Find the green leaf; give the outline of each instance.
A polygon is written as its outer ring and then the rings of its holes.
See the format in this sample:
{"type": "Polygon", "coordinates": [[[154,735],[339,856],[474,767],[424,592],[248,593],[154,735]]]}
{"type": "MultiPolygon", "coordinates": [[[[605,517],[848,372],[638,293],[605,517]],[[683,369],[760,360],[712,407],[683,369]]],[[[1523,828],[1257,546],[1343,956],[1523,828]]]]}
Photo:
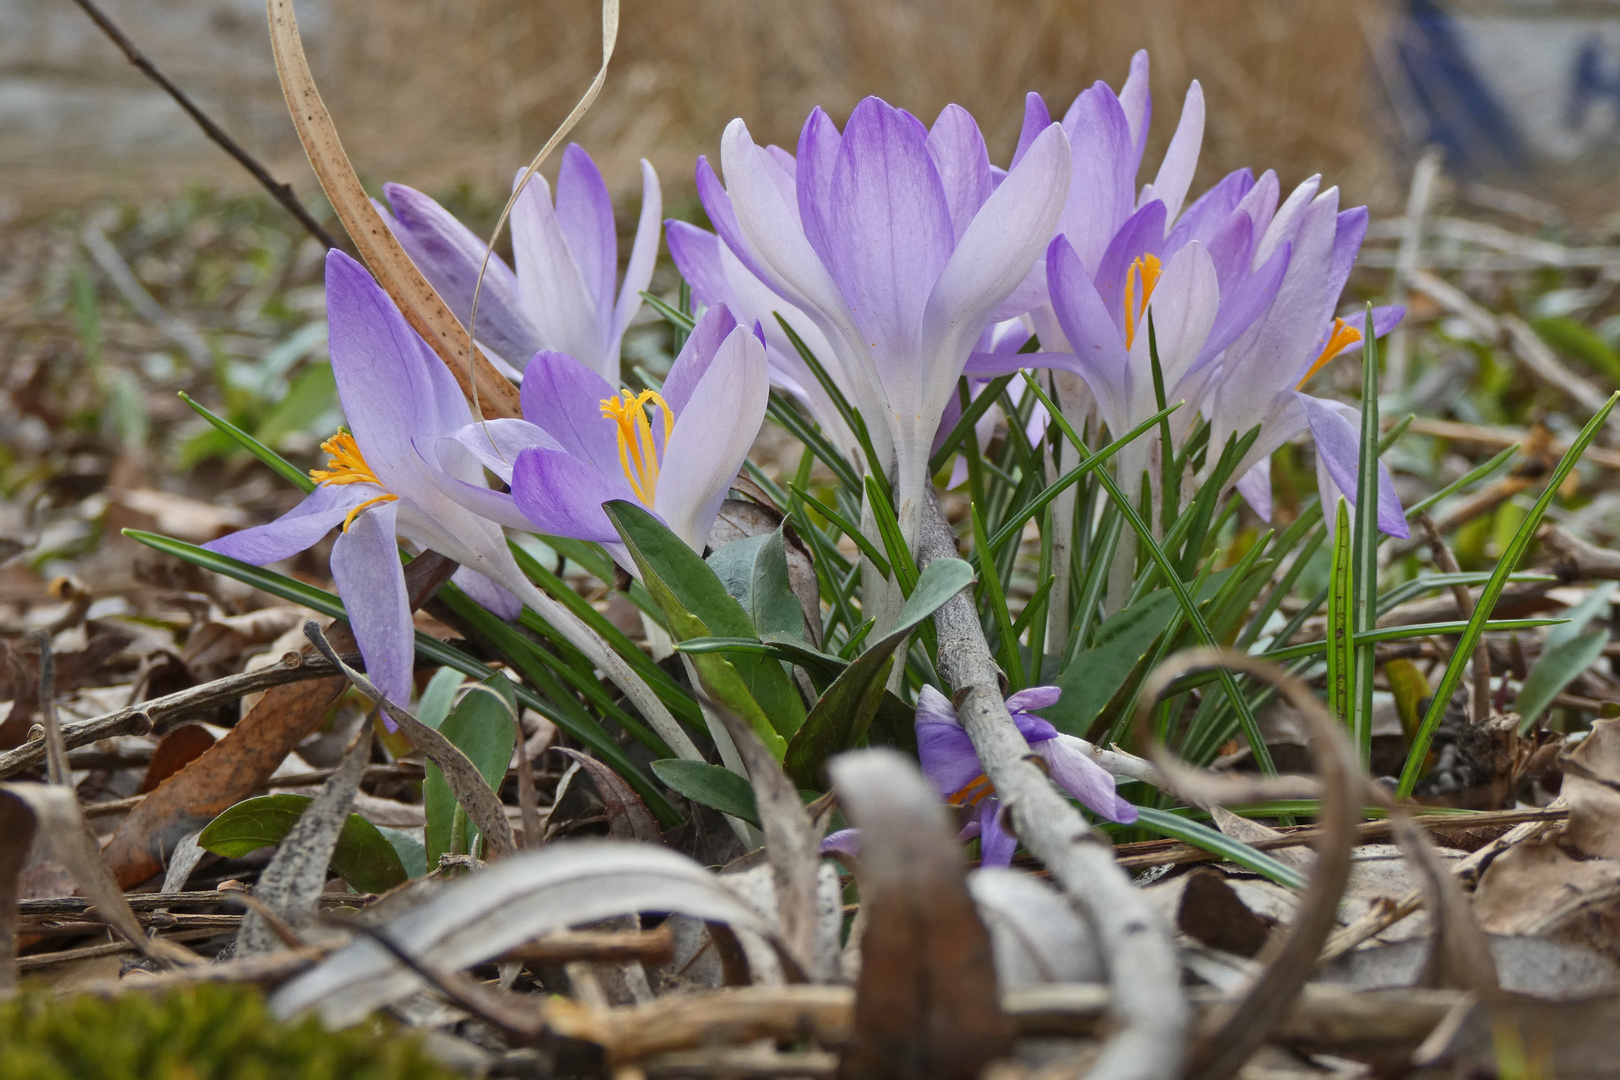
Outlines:
{"type": "Polygon", "coordinates": [[[424,844],[412,833],[404,830],[383,826],[377,826],[378,831],[392,845],[406,872],[412,879],[424,876],[427,872],[426,857],[424,844]]]}
{"type": "Polygon", "coordinates": [[[664,759],[651,762],[652,773],[667,786],[688,799],[756,825],[760,824],[755,795],[747,779],[723,767],[702,762],[679,759],[664,759]]]}
{"type": "Polygon", "coordinates": [[[972,568],[961,559],[941,559],[929,564],[920,575],[891,632],[863,652],[837,678],[816,703],[805,722],[788,745],[783,767],[800,788],[823,787],[821,770],[828,757],[859,745],[885,697],[885,684],[895,652],[910,631],[974,581],[972,568]]]}
{"type": "Polygon", "coordinates": [[[260,423],[255,433],[259,443],[275,448],[289,434],[311,431],[317,421],[331,410],[336,399],[336,384],[330,363],[310,364],[291,384],[285,396],[275,404],[260,423]]]}
{"type": "Polygon", "coordinates": [[[1416,735],[1397,788],[1397,798],[1409,798],[1421,774],[1433,736],[1462,678],[1464,669],[1507,582],[1531,543],[1549,506],[1560,488],[1605,423],[1620,397],[1617,392],[1587,423],[1547,480],[1544,489],[1505,549],[1477,604],[1468,628],[1459,640],[1416,735]]]}
{"type": "Polygon", "coordinates": [[[1218,855],[1231,862],[1251,870],[1281,885],[1302,892],[1308,883],[1304,875],[1269,855],[1207,826],[1170,812],[1148,807],[1139,807],[1138,825],[1158,834],[1179,840],[1218,855]]]}
{"type": "Polygon", "coordinates": [[[1063,692],[1058,702],[1041,713],[1061,731],[1082,738],[1120,691],[1140,678],[1153,642],[1166,630],[1177,607],[1175,596],[1167,590],[1157,590],[1104,621],[1094,634],[1091,647],[1078,654],[1054,681],[1063,692]]]}
{"type": "Polygon", "coordinates": [[[1002,667],[1007,676],[1010,689],[1016,691],[1024,689],[1026,685],[1023,668],[999,571],[990,548],[978,506],[970,504],[970,516],[975,552],[979,556],[981,595],[981,607],[989,606],[998,632],[999,647],[997,652],[1002,667]]]}
{"type": "MultiPolygon", "coordinates": [[[[1350,603],[1350,624],[1356,635],[1372,631],[1376,626],[1379,481],[1379,421],[1378,376],[1379,350],[1374,327],[1371,302],[1367,303],[1365,315],[1361,415],[1362,425],[1353,540],[1350,603]]],[[[1352,693],[1351,711],[1346,714],[1363,768],[1370,767],[1371,753],[1373,701],[1376,653],[1371,643],[1357,646],[1351,670],[1352,693]]]]}
{"type": "Polygon", "coordinates": [[[1584,324],[1565,317],[1545,317],[1532,320],[1531,325],[1540,337],[1556,350],[1581,361],[1604,377],[1610,385],[1620,384],[1620,356],[1596,333],[1584,324]]]}
{"type": "MultiPolygon", "coordinates": [[[[622,500],[603,505],[642,573],[643,584],[667,617],[672,637],[677,641],[700,636],[759,637],[751,620],[708,565],[690,547],[642,507],[622,500]]],[[[803,724],[806,710],[796,688],[780,664],[770,657],[735,654],[729,658],[715,654],[696,654],[691,657],[707,692],[745,720],[779,759],[786,750],[786,739],[803,724]]]]}
{"type": "Polygon", "coordinates": [[[759,636],[774,635],[803,637],[804,623],[803,610],[791,588],[788,572],[783,532],[780,526],[776,531],[735,541],[715,550],[705,561],[721,581],[724,588],[745,609],[759,636]]]}
{"type": "Polygon", "coordinates": [[[1520,690],[1515,708],[1520,715],[1518,730],[1521,735],[1528,733],[1555,697],[1602,656],[1609,639],[1609,630],[1605,627],[1547,646],[1529,672],[1520,690]]]}
{"type": "Polygon", "coordinates": [[[416,716],[424,725],[437,730],[449,714],[457,691],[465,681],[465,674],[450,668],[442,668],[432,676],[418,703],[416,716]]]}
{"type": "MultiPolygon", "coordinates": [[[[276,794],[248,799],[223,811],[200,832],[197,842],[202,848],[226,858],[239,858],[255,850],[282,842],[314,798],[295,794],[276,794]]],[[[350,886],[361,892],[382,893],[408,880],[407,872],[394,847],[377,827],[357,814],[348,815],[332,855],[331,866],[350,886]]]]}
{"type": "MultiPolygon", "coordinates": [[[[498,791],[504,779],[516,742],[516,699],[512,684],[504,675],[497,673],[470,689],[438,729],[442,735],[466,754],[492,789],[498,791]]],[[[453,822],[457,803],[455,797],[439,768],[429,761],[423,785],[423,802],[426,824],[424,834],[427,865],[436,869],[441,855],[452,851],[453,822]]],[[[471,852],[476,829],[468,824],[467,849],[456,853],[463,854],[471,852]]]]}
{"type": "Polygon", "coordinates": [[[195,401],[182,391],[179,395],[186,404],[203,417],[224,437],[246,449],[262,462],[302,491],[312,492],[317,485],[313,479],[242,429],[215,414],[195,401]]]}
{"type": "Polygon", "coordinates": [[[1351,696],[1356,657],[1353,647],[1351,624],[1352,575],[1354,571],[1352,552],[1352,535],[1346,498],[1342,495],[1338,499],[1331,557],[1327,609],[1326,645],[1327,657],[1327,699],[1330,712],[1342,722],[1348,722],[1351,708],[1351,696]]]}
{"type": "Polygon", "coordinates": [[[1610,604],[1610,599],[1619,583],[1609,581],[1596,584],[1586,598],[1563,613],[1566,622],[1549,630],[1543,642],[1543,652],[1572,640],[1582,634],[1589,622],[1610,604]]]}

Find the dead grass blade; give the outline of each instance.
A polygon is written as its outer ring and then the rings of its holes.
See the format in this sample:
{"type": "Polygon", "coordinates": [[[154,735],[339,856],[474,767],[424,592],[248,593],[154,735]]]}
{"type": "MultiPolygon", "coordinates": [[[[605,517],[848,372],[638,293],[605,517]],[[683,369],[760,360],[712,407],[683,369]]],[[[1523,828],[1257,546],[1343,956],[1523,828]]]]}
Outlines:
{"type": "Polygon", "coordinates": [[[609,833],[616,838],[658,844],[664,843],[663,833],[656,820],[636,793],[611,767],[588,755],[565,747],[551,747],[553,751],[564,755],[577,762],[591,776],[604,803],[609,821],[609,833]]]}
{"type": "Polygon", "coordinates": [[[266,0],[275,63],[296,130],[319,181],[367,266],[410,324],[445,362],[466,396],[486,418],[520,417],[519,391],[474,347],[470,335],[411,261],[374,206],[354,170],[318,90],[304,52],[291,0],[266,0]]]}
{"type": "MultiPolygon", "coordinates": [[[[319,895],[323,891],[332,854],[354,801],[372,746],[372,725],[367,718],[335,770],[277,848],[276,854],[259,878],[255,898],[284,919],[297,920],[314,912],[319,895]]],[[[281,938],[256,911],[249,911],[236,938],[239,956],[272,951],[282,944],[281,938]]]]}
{"type": "Polygon", "coordinates": [[[962,854],[936,792],[914,764],[893,751],[869,750],[842,755],[829,762],[829,772],[847,817],[861,832],[861,850],[856,874],[867,919],[851,1040],[841,1073],[849,1080],[974,1080],[989,1063],[1011,1052],[1013,1031],[1000,1006],[990,939],[966,886],[962,854]]]}
{"type": "Polygon", "coordinates": [[[24,801],[17,798],[0,798],[0,835],[7,837],[7,843],[0,846],[0,1001],[15,993],[18,982],[16,947],[19,912],[18,908],[19,876],[27,862],[36,831],[35,817],[24,801]]]}
{"type": "Polygon", "coordinates": [[[1169,659],[1155,671],[1143,688],[1135,719],[1138,738],[1153,749],[1149,756],[1172,783],[1195,799],[1203,795],[1208,802],[1224,801],[1231,789],[1221,778],[1197,772],[1177,763],[1152,735],[1151,710],[1172,681],[1194,670],[1222,665],[1272,683],[1306,721],[1319,765],[1322,832],[1316,845],[1317,865],[1287,936],[1274,939],[1260,957],[1265,969],[1240,1002],[1209,1017],[1192,1075],[1198,1080],[1223,1080],[1234,1075],[1265,1040],[1307,981],[1336,922],[1337,906],[1349,879],[1360,798],[1367,785],[1344,731],[1306,685],[1276,666],[1232,650],[1194,648],[1169,659]]]}

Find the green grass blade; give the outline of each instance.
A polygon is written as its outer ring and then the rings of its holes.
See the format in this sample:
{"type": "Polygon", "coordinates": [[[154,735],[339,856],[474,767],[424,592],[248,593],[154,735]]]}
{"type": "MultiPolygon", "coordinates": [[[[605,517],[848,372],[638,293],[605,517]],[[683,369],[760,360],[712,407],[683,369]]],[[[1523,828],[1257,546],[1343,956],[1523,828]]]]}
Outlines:
{"type": "Polygon", "coordinates": [[[1341,495],[1337,504],[1327,602],[1327,696],[1330,712],[1340,721],[1348,724],[1351,716],[1353,675],[1355,662],[1352,644],[1351,607],[1353,564],[1351,528],[1346,499],[1341,495]]]}
{"type": "MultiPolygon", "coordinates": [[[[1370,631],[1376,626],[1379,471],[1378,345],[1374,331],[1371,303],[1366,306],[1363,358],[1361,450],[1357,483],[1357,498],[1352,548],[1351,602],[1350,621],[1357,635],[1370,631]]],[[[1358,645],[1353,671],[1352,738],[1364,768],[1369,765],[1371,756],[1373,685],[1377,662],[1373,644],[1358,645]]]]}
{"type": "Polygon", "coordinates": [[[1306,888],[1308,881],[1305,875],[1267,854],[1207,826],[1170,812],[1149,807],[1139,807],[1137,825],[1164,836],[1172,838],[1218,855],[1224,859],[1253,871],[1285,887],[1301,892],[1306,888]]]}
{"type": "Polygon", "coordinates": [[[973,430],[977,422],[996,402],[1001,393],[1015,376],[1005,375],[997,378],[987,385],[976,398],[972,399],[938,451],[929,460],[929,475],[937,474],[973,430]]]}
{"type": "Polygon", "coordinates": [[[233,440],[282,477],[306,493],[314,490],[317,484],[309,475],[292,464],[248,433],[204,407],[182,391],[178,395],[191,408],[218,430],[233,440]]]}
{"type": "Polygon", "coordinates": [[[1000,575],[996,571],[994,560],[983,557],[988,553],[988,544],[982,519],[977,506],[969,506],[975,547],[981,556],[978,574],[981,588],[981,605],[988,606],[993,616],[1000,640],[999,656],[1002,667],[1008,678],[1012,691],[1021,690],[1026,686],[1023,669],[1000,575]]]}
{"type": "Polygon", "coordinates": [[[1478,601],[1467,631],[1461,637],[1413,741],[1397,790],[1397,796],[1403,799],[1410,796],[1420,776],[1434,734],[1463,676],[1464,665],[1471,657],[1493,609],[1511,574],[1528,548],[1558,490],[1592,442],[1620,399],[1618,392],[1587,423],[1548,479],[1542,492],[1512,538],[1478,601]]]}

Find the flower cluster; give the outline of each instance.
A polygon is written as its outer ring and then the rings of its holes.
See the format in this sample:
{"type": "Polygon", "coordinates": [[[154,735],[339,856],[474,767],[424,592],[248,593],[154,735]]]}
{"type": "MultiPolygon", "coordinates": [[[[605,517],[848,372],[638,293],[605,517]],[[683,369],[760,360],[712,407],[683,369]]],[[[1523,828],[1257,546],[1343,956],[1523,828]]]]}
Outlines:
{"type": "MultiPolygon", "coordinates": [[[[661,385],[624,386],[619,350],[657,261],[662,208],[658,178],[644,161],[640,221],[621,283],[613,209],[602,176],[582,148],[566,148],[554,188],[536,176],[515,200],[511,266],[433,200],[403,185],[387,185],[384,218],[421,271],[496,364],[521,385],[522,418],[483,420],[473,414],[447,369],[359,264],[335,251],[326,262],[331,361],[349,428],[330,439],[311,494],[281,520],[216,541],[214,550],[260,565],[284,559],[338,530],[330,565],[374,682],[398,699],[410,698],[414,631],[398,549],[438,551],[459,563],[458,584],[503,618],[531,605],[615,679],[633,679],[591,632],[537,590],[513,560],[506,529],[603,543],[630,574],[638,573],[602,506],[617,499],[642,505],[699,554],[760,429],[773,387],[798,405],[856,470],[886,473],[902,539],[914,540],[929,482],[929,460],[961,414],[960,384],[1032,368],[1050,371],[1059,406],[1077,428],[1118,438],[1156,413],[1160,379],[1167,400],[1185,402],[1170,423],[1175,444],[1207,422],[1211,449],[1259,428],[1231,483],[1260,517],[1271,515],[1269,456],[1307,431],[1315,441],[1324,499],[1355,496],[1360,454],[1357,410],[1311,393],[1312,380],[1333,359],[1362,347],[1363,322],[1337,316],[1337,303],[1368,225],[1365,208],[1340,209],[1338,192],[1313,176],[1284,197],[1275,173],[1235,172],[1189,201],[1205,123],[1202,91],[1191,85],[1175,133],[1151,183],[1138,184],[1151,110],[1145,54],[1138,54],[1120,93],[1101,82],[1080,94],[1059,121],[1030,94],[1018,147],[1005,169],[993,164],[974,118],[951,105],[931,125],[874,97],[858,103],[841,129],[819,108],[808,117],[793,152],[756,143],[740,118],[723,133],[719,171],[699,159],[696,186],[713,232],[672,220],[661,231],[701,313],[661,385]]],[[[968,809],[987,862],[1007,862],[1015,845],[967,737],[942,694],[924,684],[916,703],[921,762],[948,803],[968,809]]],[[[1036,686],[1007,701],[1021,732],[1061,787],[1110,820],[1133,821],[1136,813],[1079,743],[1033,713],[1057,702],[1057,689],[1036,686]]],[[[1127,497],[1136,499],[1160,441],[1136,439],[1111,464],[1127,497]]],[[[1380,528],[1405,536],[1402,511],[1387,473],[1378,481],[1380,528]]],[[[1403,313],[1381,308],[1372,321],[1383,334],[1403,313]]],[[[663,709],[650,693],[631,695],[645,712],[663,709]]],[[[1039,443],[1045,412],[1025,418],[1039,443]]]]}

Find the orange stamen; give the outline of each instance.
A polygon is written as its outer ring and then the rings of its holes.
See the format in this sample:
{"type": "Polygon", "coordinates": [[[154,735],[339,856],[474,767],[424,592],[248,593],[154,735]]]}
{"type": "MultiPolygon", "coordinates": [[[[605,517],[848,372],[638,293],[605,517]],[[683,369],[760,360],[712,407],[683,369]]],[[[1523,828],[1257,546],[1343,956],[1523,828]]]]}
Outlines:
{"type": "Polygon", "coordinates": [[[947,797],[947,803],[954,806],[976,806],[986,798],[995,793],[995,788],[985,775],[981,773],[957,792],[947,797]]]}
{"type": "Polygon", "coordinates": [[[1162,261],[1152,254],[1144,254],[1133,261],[1127,273],[1124,302],[1125,328],[1125,338],[1127,349],[1132,347],[1137,326],[1145,312],[1152,294],[1162,274],[1162,261]],[[1135,289],[1138,278],[1142,284],[1142,293],[1139,306],[1135,298],[1135,289]]]}
{"type": "Polygon", "coordinates": [[[660,465],[660,452],[655,441],[647,411],[648,405],[657,405],[663,418],[665,447],[672,434],[674,424],[673,411],[656,391],[644,390],[638,395],[629,390],[622,390],[622,396],[602,399],[600,405],[602,415],[615,423],[622,470],[638,499],[650,509],[654,503],[660,465]]]}
{"type": "Polygon", "coordinates": [[[1296,386],[1296,390],[1302,390],[1306,383],[1337,355],[1352,345],[1362,341],[1363,337],[1362,333],[1350,327],[1341,319],[1336,318],[1327,342],[1320,354],[1296,386]]]}
{"type": "MultiPolygon", "coordinates": [[[[311,469],[309,475],[320,484],[339,486],[358,483],[368,483],[381,487],[380,483],[361,453],[352,435],[347,432],[339,432],[321,445],[321,449],[331,456],[326,469],[311,469]]],[[[342,525],[342,531],[346,532],[360,513],[372,506],[398,500],[396,495],[384,493],[357,505],[347,515],[342,525]]]]}

